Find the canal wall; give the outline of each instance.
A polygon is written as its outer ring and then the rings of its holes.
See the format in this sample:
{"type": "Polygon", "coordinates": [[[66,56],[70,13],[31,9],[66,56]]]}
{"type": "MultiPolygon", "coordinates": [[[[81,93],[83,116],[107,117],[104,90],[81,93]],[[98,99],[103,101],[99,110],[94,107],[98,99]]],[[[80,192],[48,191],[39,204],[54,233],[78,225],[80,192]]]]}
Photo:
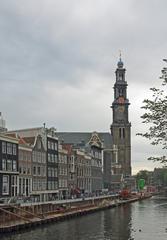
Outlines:
{"type": "Polygon", "coordinates": [[[118,198],[118,196],[100,196],[102,197],[98,197],[83,199],[76,199],[72,200],[72,199],[56,201],[49,202],[33,203],[12,204],[4,206],[0,206],[0,226],[12,222],[20,220],[26,220],[30,218],[38,218],[42,219],[43,218],[47,215],[52,213],[57,214],[67,212],[68,210],[79,209],[95,205],[97,206],[106,201],[110,201],[114,200],[118,198]]]}
{"type": "Polygon", "coordinates": [[[83,200],[63,202],[59,203],[55,202],[50,203],[32,204],[33,205],[26,204],[21,206],[15,205],[0,207],[0,233],[9,233],[24,229],[32,228],[33,227],[38,226],[52,222],[62,221],[63,220],[67,220],[75,217],[84,215],[109,208],[116,207],[121,205],[130,203],[136,201],[143,200],[151,196],[144,196],[142,197],[134,197],[129,199],[123,200],[119,200],[118,198],[108,197],[98,198],[94,198],[83,200]]]}

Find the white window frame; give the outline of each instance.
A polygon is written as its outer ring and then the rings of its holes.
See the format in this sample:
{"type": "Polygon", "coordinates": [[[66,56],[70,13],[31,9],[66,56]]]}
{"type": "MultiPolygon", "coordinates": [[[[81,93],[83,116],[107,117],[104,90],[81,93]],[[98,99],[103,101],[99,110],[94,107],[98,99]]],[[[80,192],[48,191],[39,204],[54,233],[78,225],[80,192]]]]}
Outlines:
{"type": "Polygon", "coordinates": [[[3,175],[2,182],[2,195],[9,195],[9,175],[3,175]],[[6,189],[8,190],[4,191],[4,187],[6,184],[6,189]],[[8,179],[6,180],[8,181],[4,181],[4,178],[8,179]]]}

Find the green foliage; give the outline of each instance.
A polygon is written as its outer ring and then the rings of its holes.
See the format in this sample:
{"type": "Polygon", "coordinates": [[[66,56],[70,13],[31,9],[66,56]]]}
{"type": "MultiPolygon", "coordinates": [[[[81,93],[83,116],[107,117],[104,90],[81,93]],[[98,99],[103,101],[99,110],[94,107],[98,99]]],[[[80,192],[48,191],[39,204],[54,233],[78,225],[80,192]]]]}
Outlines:
{"type": "MultiPolygon", "coordinates": [[[[162,80],[162,84],[160,89],[154,87],[149,89],[152,91],[152,99],[145,99],[143,102],[144,105],[141,108],[145,110],[145,113],[140,117],[144,120],[142,122],[149,125],[149,127],[148,132],[144,133],[139,133],[137,134],[150,140],[152,145],[156,145],[160,144],[162,145],[162,149],[166,150],[167,148],[167,68],[163,68],[161,72],[162,72],[162,76],[160,77],[162,80]]],[[[165,154],[164,156],[156,157],[151,157],[147,160],[158,161],[162,162],[160,163],[166,164],[167,162],[167,157],[165,154]]]]}

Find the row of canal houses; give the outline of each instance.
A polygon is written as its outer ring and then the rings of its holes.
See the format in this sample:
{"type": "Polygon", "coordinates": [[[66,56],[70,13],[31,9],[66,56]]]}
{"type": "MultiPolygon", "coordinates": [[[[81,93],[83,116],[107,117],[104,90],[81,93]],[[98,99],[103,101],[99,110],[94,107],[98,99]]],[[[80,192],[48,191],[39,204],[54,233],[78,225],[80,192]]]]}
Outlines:
{"type": "Polygon", "coordinates": [[[102,146],[97,134],[94,131],[85,149],[79,146],[65,143],[59,139],[54,128],[47,129],[44,124],[44,127],[11,131],[1,131],[0,136],[0,198],[11,198],[20,197],[24,198],[29,197],[35,202],[42,201],[47,201],[59,199],[65,199],[71,197],[81,196],[83,194],[88,194],[97,193],[101,191],[103,187],[102,166],[102,146]]]}

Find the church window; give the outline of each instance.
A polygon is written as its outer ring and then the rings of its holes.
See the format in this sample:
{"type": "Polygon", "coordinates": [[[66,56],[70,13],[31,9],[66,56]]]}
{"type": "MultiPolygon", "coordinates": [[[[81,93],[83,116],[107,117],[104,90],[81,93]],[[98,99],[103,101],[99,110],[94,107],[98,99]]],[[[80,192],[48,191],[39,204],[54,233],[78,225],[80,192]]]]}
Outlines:
{"type": "Polygon", "coordinates": [[[125,137],[125,128],[119,128],[119,138],[124,139],[125,137]]]}
{"type": "Polygon", "coordinates": [[[123,130],[123,138],[125,138],[125,128],[121,129],[123,130]]]}
{"type": "Polygon", "coordinates": [[[119,130],[119,138],[121,138],[121,132],[122,132],[120,127],[119,130]]]}

